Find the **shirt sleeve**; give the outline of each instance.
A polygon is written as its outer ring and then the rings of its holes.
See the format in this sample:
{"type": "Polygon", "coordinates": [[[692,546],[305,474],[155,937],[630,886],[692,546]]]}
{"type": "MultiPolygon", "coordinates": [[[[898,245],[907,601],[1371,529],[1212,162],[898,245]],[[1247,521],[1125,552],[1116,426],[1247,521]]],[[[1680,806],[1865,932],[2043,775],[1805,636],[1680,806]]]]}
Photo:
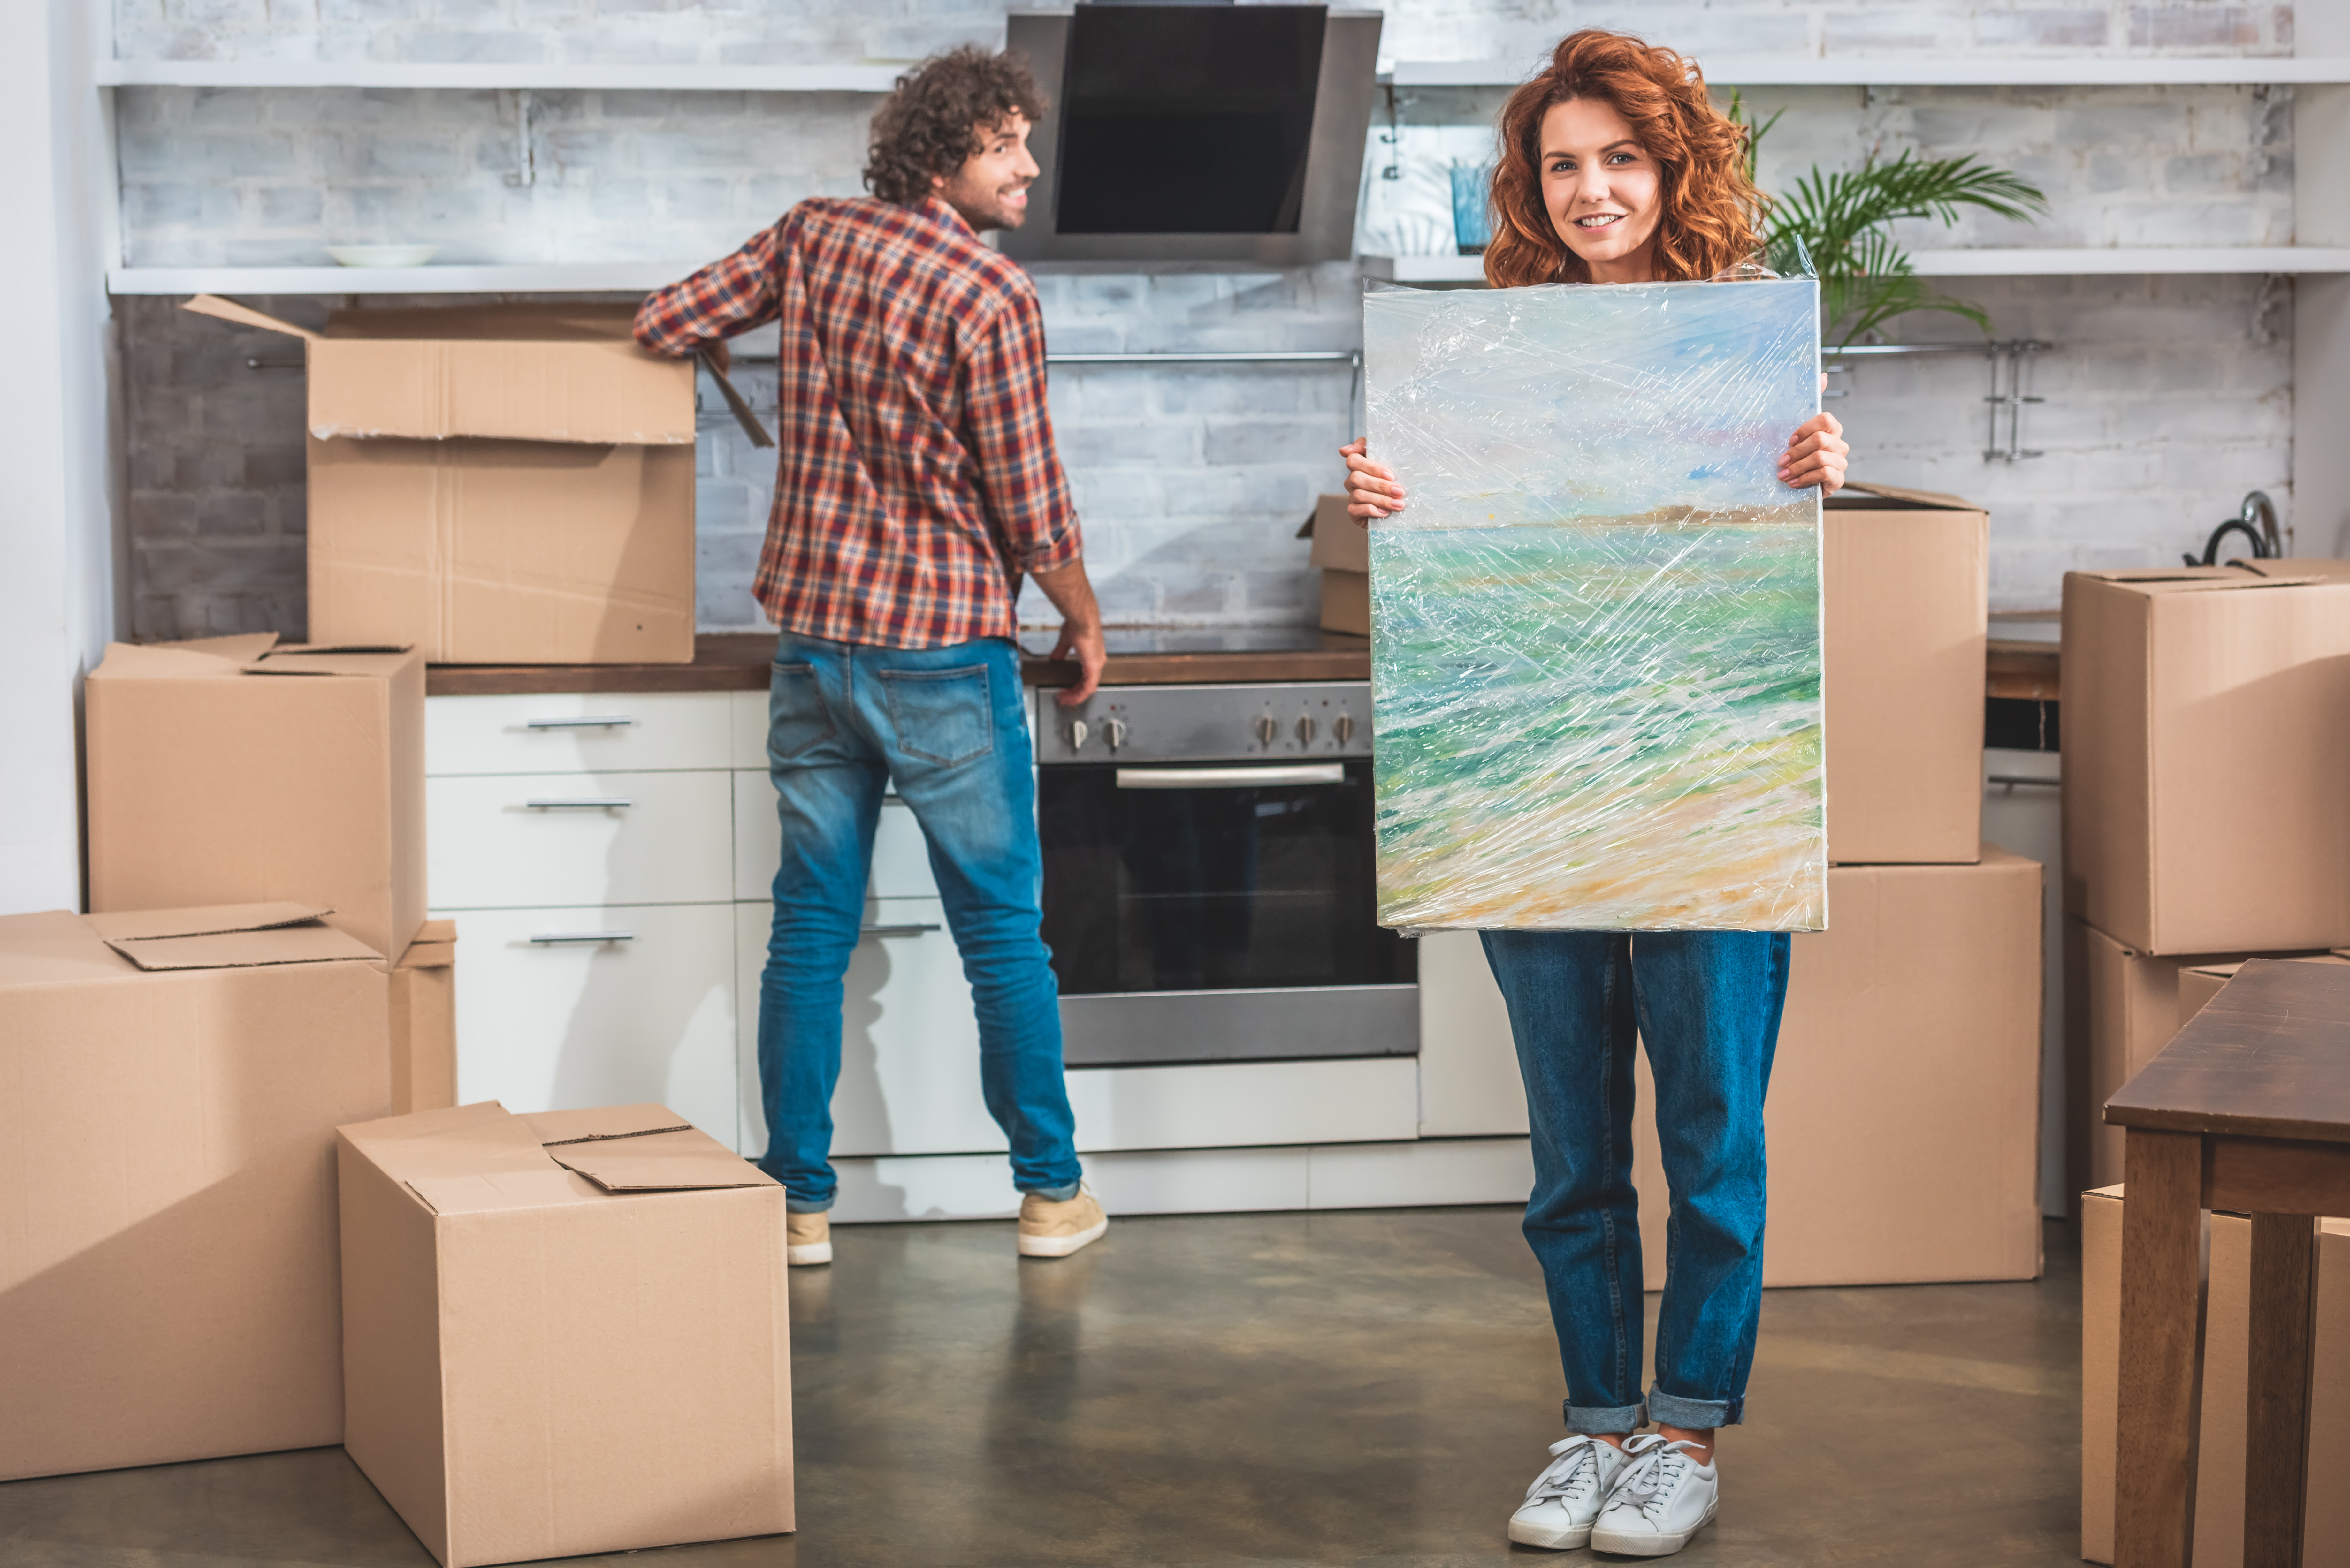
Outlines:
{"type": "Polygon", "coordinates": [[[690,358],[708,343],[731,337],[775,318],[778,310],[775,269],[782,223],[754,237],[735,253],[681,281],[648,296],[635,318],[634,333],[639,344],[654,354],[671,358],[690,358]]]}
{"type": "Polygon", "coordinates": [[[1010,566],[1024,575],[1055,570],[1082,560],[1082,539],[1071,493],[1053,438],[1046,397],[1044,331],[1040,306],[1033,294],[1023,290],[1005,302],[972,344],[965,368],[967,428],[981,489],[1010,566]]]}

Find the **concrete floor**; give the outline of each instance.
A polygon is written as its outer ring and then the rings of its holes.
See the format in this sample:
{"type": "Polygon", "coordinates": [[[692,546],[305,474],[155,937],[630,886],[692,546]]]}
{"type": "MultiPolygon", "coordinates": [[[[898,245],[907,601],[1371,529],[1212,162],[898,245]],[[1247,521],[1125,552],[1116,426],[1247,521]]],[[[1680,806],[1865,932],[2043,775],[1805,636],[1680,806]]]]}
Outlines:
{"type": "MultiPolygon", "coordinates": [[[[1509,1547],[1503,1526],[1559,1429],[1560,1378],[1536,1270],[1510,1210],[1478,1209],[1122,1220],[1104,1242],[1068,1261],[1016,1261],[1003,1223],[844,1228],[831,1269],[793,1272],[800,1534],[629,1555],[649,1568],[860,1568],[864,1565],[1350,1564],[1420,1568],[1584,1560],[1509,1547]]],[[[2075,1258],[2052,1226],[2048,1277],[2035,1283],[1770,1292],[1744,1426],[1724,1433],[1722,1516],[1680,1560],[1763,1568],[1845,1564],[2069,1564],[2077,1561],[2079,1285],[2075,1258]]],[[[230,1563],[426,1568],[432,1560],[338,1449],[0,1484],[0,1563],[9,1568],[227,1568],[230,1563]]]]}

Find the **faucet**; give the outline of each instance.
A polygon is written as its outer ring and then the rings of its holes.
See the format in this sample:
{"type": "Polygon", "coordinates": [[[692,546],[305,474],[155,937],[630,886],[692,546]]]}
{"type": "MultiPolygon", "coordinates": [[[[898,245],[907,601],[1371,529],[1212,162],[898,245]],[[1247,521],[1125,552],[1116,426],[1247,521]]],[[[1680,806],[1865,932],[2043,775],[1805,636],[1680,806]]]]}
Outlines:
{"type": "Polygon", "coordinates": [[[2253,559],[2274,559],[2283,553],[2273,504],[2263,491],[2248,492],[2237,516],[2225,520],[2213,530],[2199,557],[2191,552],[2182,555],[2183,563],[2189,566],[2216,565],[2220,544],[2230,533],[2241,533],[2251,542],[2253,559]]]}

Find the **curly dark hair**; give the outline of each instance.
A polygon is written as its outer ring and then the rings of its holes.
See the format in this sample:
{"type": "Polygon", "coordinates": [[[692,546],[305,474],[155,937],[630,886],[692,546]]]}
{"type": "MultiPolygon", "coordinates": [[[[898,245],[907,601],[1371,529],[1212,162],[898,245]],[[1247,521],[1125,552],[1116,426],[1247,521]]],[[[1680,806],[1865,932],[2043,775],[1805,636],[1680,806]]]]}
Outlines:
{"type": "Polygon", "coordinates": [[[874,194],[887,201],[909,204],[932,193],[931,176],[951,175],[982,147],[978,128],[997,126],[1016,111],[1034,124],[1045,113],[1045,101],[1023,59],[1014,55],[993,55],[971,45],[930,57],[897,79],[894,89],[875,114],[868,130],[868,161],[862,179],[874,194]]]}

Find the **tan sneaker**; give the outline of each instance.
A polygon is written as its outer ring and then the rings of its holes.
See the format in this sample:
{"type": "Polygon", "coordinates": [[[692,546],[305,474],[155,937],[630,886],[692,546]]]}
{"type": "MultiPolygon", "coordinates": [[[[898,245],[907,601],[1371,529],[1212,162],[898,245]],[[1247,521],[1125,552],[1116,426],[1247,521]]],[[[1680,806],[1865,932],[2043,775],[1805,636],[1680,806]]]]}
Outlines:
{"type": "Polygon", "coordinates": [[[833,1257],[827,1212],[786,1212],[786,1255],[788,1266],[828,1264],[833,1257]]]}
{"type": "Polygon", "coordinates": [[[1074,1253],[1106,1234],[1108,1220],[1089,1187],[1081,1182],[1077,1194],[1070,1199],[1055,1202],[1031,1192],[1024,1196],[1018,1226],[1017,1251],[1022,1256],[1061,1257],[1074,1253]]]}

